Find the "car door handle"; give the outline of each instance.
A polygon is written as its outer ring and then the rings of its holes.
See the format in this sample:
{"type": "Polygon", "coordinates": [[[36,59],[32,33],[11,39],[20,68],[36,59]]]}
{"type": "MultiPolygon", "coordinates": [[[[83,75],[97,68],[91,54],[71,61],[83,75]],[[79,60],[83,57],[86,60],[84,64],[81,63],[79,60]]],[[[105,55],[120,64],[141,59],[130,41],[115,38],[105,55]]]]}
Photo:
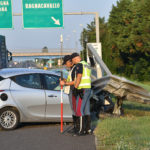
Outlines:
{"type": "Polygon", "coordinates": [[[48,95],[48,97],[56,97],[58,96],[52,95],[48,95]]]}

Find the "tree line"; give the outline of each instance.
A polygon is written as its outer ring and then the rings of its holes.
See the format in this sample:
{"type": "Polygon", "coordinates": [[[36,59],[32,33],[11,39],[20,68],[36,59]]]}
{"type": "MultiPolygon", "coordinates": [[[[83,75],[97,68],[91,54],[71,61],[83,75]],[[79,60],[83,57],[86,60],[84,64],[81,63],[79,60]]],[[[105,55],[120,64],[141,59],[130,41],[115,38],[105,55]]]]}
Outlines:
{"type": "MultiPolygon", "coordinates": [[[[100,26],[100,40],[102,44],[102,49],[103,59],[113,74],[117,74],[123,76],[125,76],[131,79],[143,81],[150,81],[150,11],[149,7],[150,5],[150,0],[119,0],[115,6],[113,4],[108,21],[105,21],[105,18],[99,18],[100,26]]],[[[86,60],[86,43],[94,42],[96,41],[95,36],[95,21],[92,21],[88,26],[82,30],[80,41],[83,47],[83,51],[81,53],[82,57],[86,60]]]]}

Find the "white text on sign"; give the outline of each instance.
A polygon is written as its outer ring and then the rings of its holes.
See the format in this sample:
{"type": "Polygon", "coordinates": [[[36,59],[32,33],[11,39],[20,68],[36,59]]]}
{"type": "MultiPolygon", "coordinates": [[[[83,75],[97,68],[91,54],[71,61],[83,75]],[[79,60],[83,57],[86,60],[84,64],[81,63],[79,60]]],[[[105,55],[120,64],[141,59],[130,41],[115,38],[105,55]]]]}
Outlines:
{"type": "Polygon", "coordinates": [[[25,7],[29,9],[30,8],[60,8],[60,3],[39,3],[37,4],[25,4],[25,7]]]}

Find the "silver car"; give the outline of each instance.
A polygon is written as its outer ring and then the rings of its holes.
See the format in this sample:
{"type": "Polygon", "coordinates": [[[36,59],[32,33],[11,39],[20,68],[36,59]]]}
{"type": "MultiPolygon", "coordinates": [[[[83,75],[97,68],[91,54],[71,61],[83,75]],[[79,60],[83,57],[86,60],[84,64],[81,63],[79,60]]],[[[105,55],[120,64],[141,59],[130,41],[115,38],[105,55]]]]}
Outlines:
{"type": "MultiPolygon", "coordinates": [[[[0,72],[0,125],[3,129],[8,130],[15,129],[18,125],[19,123],[26,122],[45,122],[52,121],[59,122],[60,120],[60,100],[61,102],[60,95],[61,95],[60,90],[59,81],[60,75],[52,71],[48,71],[37,69],[30,69],[18,68],[20,69],[14,68],[9,68],[7,69],[1,69],[0,72]]],[[[64,121],[71,121],[71,110],[70,108],[68,95],[63,93],[63,99],[64,107],[63,109],[64,121]]]]}

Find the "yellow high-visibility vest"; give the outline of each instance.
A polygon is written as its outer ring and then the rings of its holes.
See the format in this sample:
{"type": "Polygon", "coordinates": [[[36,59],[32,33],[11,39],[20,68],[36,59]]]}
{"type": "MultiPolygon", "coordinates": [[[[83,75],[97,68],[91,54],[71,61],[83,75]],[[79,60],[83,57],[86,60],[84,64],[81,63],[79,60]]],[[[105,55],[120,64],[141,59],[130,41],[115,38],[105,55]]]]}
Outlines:
{"type": "Polygon", "coordinates": [[[75,65],[74,65],[71,70],[70,70],[68,74],[67,81],[68,82],[72,81],[72,77],[71,77],[73,69],[75,68],[75,65]]]}
{"type": "Polygon", "coordinates": [[[83,65],[83,71],[81,81],[77,89],[91,88],[91,70],[89,66],[85,61],[84,61],[79,62],[83,65]]]}
{"type": "MultiPolygon", "coordinates": [[[[72,79],[71,75],[73,70],[75,66],[74,65],[70,71],[69,70],[68,76],[66,81],[69,82],[73,81],[72,80],[72,79]]],[[[69,94],[70,92],[70,84],[69,86],[65,86],[64,91],[64,93],[69,94]]]]}

